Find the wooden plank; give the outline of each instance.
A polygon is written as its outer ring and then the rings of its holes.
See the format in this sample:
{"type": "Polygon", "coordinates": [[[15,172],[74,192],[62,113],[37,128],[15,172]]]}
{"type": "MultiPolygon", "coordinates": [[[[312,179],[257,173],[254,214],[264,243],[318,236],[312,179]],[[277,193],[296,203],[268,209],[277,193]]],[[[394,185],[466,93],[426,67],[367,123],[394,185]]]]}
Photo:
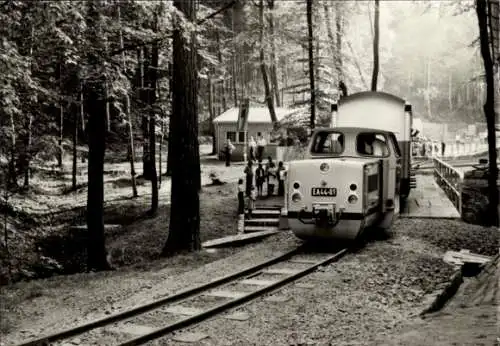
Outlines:
{"type": "Polygon", "coordinates": [[[219,290],[217,291],[212,291],[204,294],[204,295],[209,296],[217,297],[226,298],[236,299],[246,295],[248,293],[244,292],[236,291],[223,290],[219,290]]]}
{"type": "Polygon", "coordinates": [[[187,315],[187,316],[199,314],[205,310],[197,308],[192,307],[188,307],[177,305],[179,306],[175,306],[167,307],[167,308],[162,311],[164,311],[168,313],[182,315],[187,315]]]}
{"type": "Polygon", "coordinates": [[[269,286],[277,282],[274,280],[268,280],[250,279],[245,279],[247,280],[240,281],[239,284],[251,285],[264,286],[269,286]]]}
{"type": "Polygon", "coordinates": [[[214,247],[227,245],[228,246],[234,244],[241,243],[252,240],[256,240],[275,234],[279,232],[276,228],[272,230],[267,230],[260,232],[254,232],[246,234],[242,234],[234,235],[212,240],[207,241],[202,243],[202,247],[206,248],[210,247],[214,247]]]}
{"type": "Polygon", "coordinates": [[[476,263],[483,264],[488,262],[492,260],[492,257],[471,253],[466,250],[461,250],[460,252],[454,251],[447,251],[443,257],[443,260],[448,263],[454,264],[461,265],[465,263],[476,263]]]}
{"type": "Polygon", "coordinates": [[[277,226],[245,226],[244,228],[244,232],[247,233],[255,233],[272,231],[276,231],[277,232],[279,230],[277,226]]]}
{"type": "Polygon", "coordinates": [[[263,273],[274,274],[291,275],[295,274],[301,270],[286,268],[269,268],[271,269],[266,269],[262,270],[263,273]]]}

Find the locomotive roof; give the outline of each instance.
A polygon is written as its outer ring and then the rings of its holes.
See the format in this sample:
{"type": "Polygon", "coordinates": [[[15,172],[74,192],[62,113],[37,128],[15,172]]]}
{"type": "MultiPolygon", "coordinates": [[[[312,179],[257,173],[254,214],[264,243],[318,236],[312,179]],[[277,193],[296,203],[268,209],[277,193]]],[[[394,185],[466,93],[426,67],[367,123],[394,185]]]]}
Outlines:
{"type": "Polygon", "coordinates": [[[355,93],[339,99],[338,104],[346,103],[357,99],[366,98],[376,98],[389,100],[404,104],[405,100],[395,95],[380,91],[363,91],[361,92],[355,93]]]}
{"type": "Polygon", "coordinates": [[[351,133],[370,132],[376,132],[380,133],[387,134],[391,133],[391,131],[382,130],[370,128],[358,127],[318,127],[314,129],[314,132],[324,131],[339,132],[351,133]]]}

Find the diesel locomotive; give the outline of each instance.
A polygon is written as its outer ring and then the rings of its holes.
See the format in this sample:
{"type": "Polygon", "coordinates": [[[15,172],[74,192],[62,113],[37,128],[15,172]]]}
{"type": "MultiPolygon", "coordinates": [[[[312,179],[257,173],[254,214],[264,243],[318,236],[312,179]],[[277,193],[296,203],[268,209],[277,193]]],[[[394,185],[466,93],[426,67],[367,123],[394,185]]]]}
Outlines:
{"type": "Polygon", "coordinates": [[[412,188],[416,187],[415,177],[411,169],[411,138],[412,116],[411,106],[397,96],[382,92],[361,92],[342,98],[338,103],[332,105],[331,122],[329,127],[317,128],[312,132],[304,159],[290,161],[287,175],[284,214],[288,219],[288,224],[296,236],[304,240],[319,239],[334,239],[353,240],[357,238],[370,226],[389,232],[395,216],[399,213],[412,188]]]}

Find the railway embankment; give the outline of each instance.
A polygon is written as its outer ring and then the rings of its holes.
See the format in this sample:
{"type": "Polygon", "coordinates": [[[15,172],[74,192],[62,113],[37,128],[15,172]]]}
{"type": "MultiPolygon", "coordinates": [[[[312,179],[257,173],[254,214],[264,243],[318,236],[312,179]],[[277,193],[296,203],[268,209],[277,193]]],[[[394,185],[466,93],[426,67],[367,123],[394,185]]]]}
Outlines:
{"type": "MultiPolygon", "coordinates": [[[[442,260],[446,251],[465,249],[493,257],[498,251],[498,230],[465,224],[458,220],[420,219],[400,219],[394,224],[395,236],[388,240],[372,240],[364,247],[343,257],[340,261],[324,267],[298,281],[228,312],[232,314],[239,312],[240,320],[227,319],[223,313],[178,334],[177,339],[189,332],[202,337],[195,345],[294,345],[303,344],[368,345],[385,344],[414,325],[418,326],[423,321],[419,315],[429,304],[432,298],[447,285],[456,269],[442,260]]],[[[6,346],[43,333],[51,332],[120,311],[233,272],[273,257],[300,244],[289,232],[282,232],[260,243],[246,246],[230,256],[191,270],[185,258],[173,258],[154,269],[138,272],[117,272],[106,275],[98,273],[91,276],[80,274],[69,279],[52,278],[40,283],[38,294],[11,305],[5,316],[11,319],[13,328],[1,337],[6,346]]],[[[176,340],[170,335],[148,344],[187,345],[176,340]]],[[[9,290],[10,295],[20,292],[28,287],[19,287],[9,290]]],[[[481,342],[492,339],[485,326],[486,333],[481,342]]],[[[85,338],[77,339],[79,345],[85,345],[85,338]]],[[[483,319],[486,324],[491,322],[490,316],[483,319]]]]}

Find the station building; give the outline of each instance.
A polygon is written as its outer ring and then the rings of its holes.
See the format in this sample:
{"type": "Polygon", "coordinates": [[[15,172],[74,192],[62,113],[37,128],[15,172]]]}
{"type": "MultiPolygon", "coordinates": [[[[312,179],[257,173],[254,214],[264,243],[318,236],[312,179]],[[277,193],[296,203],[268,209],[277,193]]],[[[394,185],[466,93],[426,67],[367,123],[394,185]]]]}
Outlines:
{"type": "MultiPolygon", "coordinates": [[[[275,160],[277,157],[278,143],[274,142],[271,137],[271,133],[273,129],[270,113],[267,107],[250,105],[248,116],[248,124],[246,132],[238,131],[237,127],[239,112],[239,108],[234,107],[227,110],[213,120],[216,142],[217,153],[220,160],[224,160],[223,150],[227,139],[230,139],[235,147],[232,156],[232,160],[237,161],[242,161],[244,156],[245,141],[248,141],[252,135],[256,141],[259,131],[266,140],[267,144],[264,152],[265,157],[271,156],[275,160]]],[[[296,111],[290,109],[277,107],[275,110],[278,122],[296,111]]]]}

